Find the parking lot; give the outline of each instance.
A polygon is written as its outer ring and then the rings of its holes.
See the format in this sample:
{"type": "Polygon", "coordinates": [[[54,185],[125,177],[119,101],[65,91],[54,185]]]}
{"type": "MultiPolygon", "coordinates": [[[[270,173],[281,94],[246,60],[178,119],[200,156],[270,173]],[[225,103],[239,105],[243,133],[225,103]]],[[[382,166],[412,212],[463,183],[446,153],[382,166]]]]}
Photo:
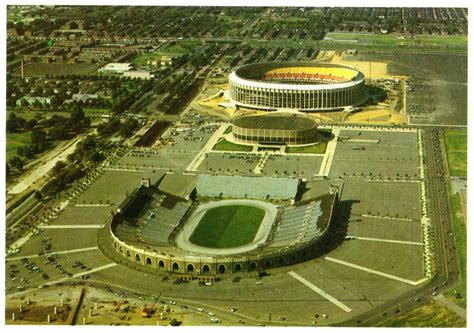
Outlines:
{"type": "Polygon", "coordinates": [[[259,154],[241,153],[217,153],[213,152],[206,154],[205,158],[199,166],[198,169],[200,171],[213,172],[217,172],[225,174],[252,174],[258,162],[263,156],[259,154]]]}
{"type": "MultiPolygon", "coordinates": [[[[150,167],[175,166],[184,169],[206,143],[194,140],[194,149],[184,152],[184,146],[166,146],[156,151],[139,152],[144,156],[132,156],[138,152],[131,150],[96,178],[72,201],[47,224],[59,229],[44,229],[25,243],[20,252],[9,257],[7,264],[7,295],[47,282],[104,284],[111,288],[110,297],[126,298],[134,293],[159,296],[162,301],[177,301],[177,306],[186,305],[193,314],[202,308],[224,318],[223,323],[231,325],[256,324],[260,322],[294,325],[329,325],[346,320],[417,287],[413,284],[423,278],[420,213],[420,183],[415,179],[398,181],[374,179],[359,174],[365,171],[354,162],[346,162],[341,158],[362,153],[368,158],[367,150],[355,151],[350,144],[338,142],[330,175],[332,179],[310,181],[305,197],[327,192],[331,184],[342,186],[341,205],[350,207],[347,216],[336,218],[335,224],[346,218],[346,239],[333,250],[319,258],[295,265],[269,270],[270,275],[263,278],[261,284],[257,284],[253,273],[242,273],[240,282],[234,282],[233,276],[222,275],[222,280],[210,286],[199,285],[197,281],[175,284],[173,279],[161,280],[165,275],[147,274],[113,262],[98,249],[97,235],[100,229],[90,228],[92,224],[102,224],[116,205],[139,184],[146,168],[137,167],[145,161],[150,167]],[[352,310],[348,313],[289,275],[291,270],[352,310]],[[140,172],[117,170],[123,167],[125,159],[128,167],[139,168],[140,172]],[[341,170],[351,167],[357,175],[342,175],[341,170]],[[61,253],[49,256],[39,255],[45,251],[61,253]],[[237,312],[230,312],[229,308],[236,308],[237,312]],[[27,259],[20,260],[25,256],[34,256],[27,259]]],[[[417,163],[416,135],[412,133],[384,133],[380,143],[372,143],[375,155],[381,158],[397,158],[394,165],[408,165],[412,169],[417,163]]],[[[237,153],[212,153],[207,154],[198,171],[236,174],[252,174],[262,155],[237,153]]],[[[289,155],[285,156],[270,156],[263,169],[263,174],[297,174],[309,178],[319,172],[322,156],[289,155]]],[[[378,140],[380,132],[363,132],[360,137],[369,140],[378,140]]],[[[342,135],[358,136],[359,131],[341,131],[342,135]]],[[[386,173],[391,175],[396,174],[394,169],[386,173]]],[[[182,145],[187,145],[183,135],[182,145]]]]}
{"type": "Polygon", "coordinates": [[[350,175],[354,176],[387,177],[397,178],[419,177],[417,147],[417,133],[407,133],[383,131],[367,131],[341,130],[340,137],[344,139],[337,143],[335,155],[331,165],[330,176],[335,177],[350,175]]]}

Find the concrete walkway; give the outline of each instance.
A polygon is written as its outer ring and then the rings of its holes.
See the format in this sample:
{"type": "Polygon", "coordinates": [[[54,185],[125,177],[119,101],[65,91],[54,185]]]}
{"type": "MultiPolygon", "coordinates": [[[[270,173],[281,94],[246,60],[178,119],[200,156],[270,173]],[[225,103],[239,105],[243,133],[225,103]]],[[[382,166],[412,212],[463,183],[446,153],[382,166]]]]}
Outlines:
{"type": "Polygon", "coordinates": [[[350,312],[353,310],[344,304],[333,297],[321,289],[317,287],[309,281],[305,279],[293,271],[289,271],[288,274],[309,288],[335,305],[337,306],[346,312],[350,312]]]}
{"type": "Polygon", "coordinates": [[[334,157],[337,144],[340,131],[340,127],[333,127],[332,129],[332,133],[334,136],[333,140],[329,141],[327,145],[326,151],[319,171],[318,176],[328,176],[330,171],[331,165],[334,157]]]}
{"type": "Polygon", "coordinates": [[[30,258],[34,258],[44,256],[59,254],[63,254],[81,252],[94,250],[98,250],[100,248],[96,247],[91,247],[87,248],[83,248],[70,250],[51,252],[45,253],[41,255],[36,254],[34,255],[23,256],[19,257],[7,258],[6,261],[13,261],[20,260],[25,258],[29,259],[30,258]]]}
{"type": "Polygon", "coordinates": [[[93,224],[87,225],[81,224],[79,225],[39,225],[38,228],[43,229],[98,229],[102,228],[104,224],[93,224]]]}
{"type": "Polygon", "coordinates": [[[230,123],[225,123],[220,126],[207,142],[202,149],[196,156],[186,169],[186,171],[195,171],[197,170],[199,166],[205,158],[207,153],[210,152],[219,139],[224,133],[230,125],[230,123]]]}
{"type": "Polygon", "coordinates": [[[418,281],[414,281],[406,279],[390,274],[375,270],[354,264],[349,263],[344,261],[329,257],[325,257],[325,259],[329,261],[347,266],[352,268],[357,269],[388,278],[394,280],[412,285],[416,286],[426,281],[428,279],[424,278],[418,281]]]}
{"type": "Polygon", "coordinates": [[[374,238],[365,237],[353,236],[346,236],[346,239],[352,239],[368,241],[382,242],[391,243],[402,244],[413,245],[417,245],[422,246],[423,244],[424,243],[420,242],[403,241],[397,240],[384,239],[374,238]]]}

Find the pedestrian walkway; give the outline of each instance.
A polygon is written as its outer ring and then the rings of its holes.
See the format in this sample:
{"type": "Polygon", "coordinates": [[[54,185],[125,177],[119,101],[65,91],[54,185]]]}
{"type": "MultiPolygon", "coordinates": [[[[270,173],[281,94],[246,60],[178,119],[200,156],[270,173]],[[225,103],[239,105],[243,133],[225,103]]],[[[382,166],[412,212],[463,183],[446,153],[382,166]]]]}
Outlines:
{"type": "Polygon", "coordinates": [[[338,300],[321,289],[317,287],[312,283],[304,278],[293,271],[289,271],[288,274],[309,288],[335,305],[346,312],[350,312],[353,310],[338,300]]]}

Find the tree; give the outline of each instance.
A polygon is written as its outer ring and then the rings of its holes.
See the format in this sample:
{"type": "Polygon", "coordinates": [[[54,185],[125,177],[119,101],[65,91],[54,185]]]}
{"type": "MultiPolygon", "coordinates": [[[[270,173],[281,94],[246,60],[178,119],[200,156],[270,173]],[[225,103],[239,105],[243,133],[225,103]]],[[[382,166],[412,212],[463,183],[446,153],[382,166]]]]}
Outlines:
{"type": "Polygon", "coordinates": [[[42,130],[38,129],[34,129],[31,133],[31,142],[37,144],[47,141],[46,132],[42,130]]]}
{"type": "Polygon", "coordinates": [[[24,126],[25,130],[30,130],[34,129],[34,128],[37,124],[38,123],[36,119],[30,119],[27,121],[26,122],[24,126]]]}
{"type": "Polygon", "coordinates": [[[71,112],[71,116],[70,118],[72,121],[79,122],[83,120],[85,116],[85,114],[83,110],[80,106],[75,106],[71,112]]]}
{"type": "Polygon", "coordinates": [[[58,124],[50,129],[49,131],[49,135],[52,140],[62,140],[67,139],[68,135],[67,131],[66,130],[63,125],[64,124],[58,124]]]}
{"type": "Polygon", "coordinates": [[[24,128],[26,121],[26,120],[20,117],[16,116],[16,114],[15,113],[11,113],[11,114],[8,120],[7,119],[6,127],[8,132],[16,132],[24,128]]]}
{"type": "Polygon", "coordinates": [[[58,173],[63,169],[66,167],[66,163],[62,161],[58,161],[53,168],[53,173],[57,174],[58,173]]]}
{"type": "Polygon", "coordinates": [[[25,158],[30,159],[34,157],[34,153],[30,147],[28,146],[19,146],[17,149],[17,154],[20,156],[27,157],[25,158]]]}
{"type": "Polygon", "coordinates": [[[128,118],[122,125],[119,134],[123,137],[128,137],[132,135],[138,128],[139,126],[139,121],[134,118],[128,118]]]}
{"type": "Polygon", "coordinates": [[[23,169],[24,163],[22,159],[17,156],[13,156],[9,161],[10,166],[11,166],[18,170],[18,171],[22,171],[23,169]]]}

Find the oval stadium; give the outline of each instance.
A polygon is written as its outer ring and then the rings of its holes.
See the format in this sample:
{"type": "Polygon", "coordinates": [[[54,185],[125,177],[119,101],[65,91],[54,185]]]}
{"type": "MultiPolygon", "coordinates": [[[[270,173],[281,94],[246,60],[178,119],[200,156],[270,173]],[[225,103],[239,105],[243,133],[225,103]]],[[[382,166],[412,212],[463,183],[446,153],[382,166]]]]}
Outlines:
{"type": "Polygon", "coordinates": [[[142,185],[127,197],[114,214],[107,229],[110,247],[127,266],[145,267],[151,271],[165,271],[176,274],[184,279],[198,278],[205,281],[212,280],[221,274],[249,272],[290,265],[313,258],[322,251],[333,216],[333,211],[337,201],[337,193],[324,192],[301,201],[298,194],[305,189],[300,179],[272,177],[198,175],[193,186],[192,195],[188,198],[164,192],[157,186],[142,185]]]}
{"type": "Polygon", "coordinates": [[[259,63],[241,67],[232,72],[229,76],[229,96],[235,102],[236,106],[273,111],[280,109],[293,109],[301,111],[310,111],[333,110],[361,104],[368,98],[364,88],[365,78],[364,74],[356,69],[346,66],[327,63],[259,63]]]}
{"type": "Polygon", "coordinates": [[[233,122],[232,131],[235,141],[254,144],[275,144],[298,145],[313,143],[317,140],[317,124],[313,119],[300,115],[284,113],[272,113],[261,115],[247,115],[236,118],[233,122]]]}

